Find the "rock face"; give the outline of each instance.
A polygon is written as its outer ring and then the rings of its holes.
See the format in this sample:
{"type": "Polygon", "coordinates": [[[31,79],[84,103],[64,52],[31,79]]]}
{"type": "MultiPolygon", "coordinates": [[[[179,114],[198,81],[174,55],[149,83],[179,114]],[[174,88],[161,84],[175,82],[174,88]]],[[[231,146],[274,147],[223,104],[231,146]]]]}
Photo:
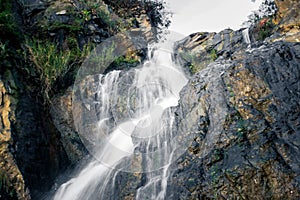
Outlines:
{"type": "Polygon", "coordinates": [[[219,57],[226,58],[230,57],[234,52],[241,49],[245,49],[249,44],[246,43],[243,34],[243,30],[235,31],[230,29],[226,29],[218,33],[209,33],[205,32],[195,33],[180,41],[175,44],[175,60],[182,66],[188,67],[186,69],[193,74],[201,70],[206,67],[210,63],[214,61],[219,57]]]}
{"type": "Polygon", "coordinates": [[[169,199],[211,199],[215,198],[234,199],[298,199],[300,194],[299,185],[299,166],[300,156],[298,150],[300,142],[299,92],[300,60],[300,43],[277,42],[247,51],[237,52],[233,55],[234,59],[221,59],[211,64],[205,69],[193,76],[186,88],[182,91],[180,105],[177,111],[177,126],[181,133],[193,134],[194,139],[187,153],[173,164],[173,175],[168,186],[169,199]]]}
{"type": "Polygon", "coordinates": [[[22,175],[11,152],[10,146],[13,142],[11,132],[12,127],[11,122],[16,120],[14,112],[16,107],[16,103],[8,92],[2,80],[0,80],[0,114],[1,118],[0,127],[0,189],[1,193],[0,198],[7,199],[12,199],[16,198],[21,199],[31,199],[29,194],[22,175]]]}
{"type": "Polygon", "coordinates": [[[281,33],[283,39],[290,42],[300,42],[300,32],[299,34],[300,26],[300,16],[299,12],[300,6],[300,2],[296,0],[275,0],[275,4],[277,5],[278,9],[277,15],[276,18],[276,23],[278,23],[278,27],[281,33]]]}
{"type": "Polygon", "coordinates": [[[283,31],[289,31],[292,29],[298,29],[299,31],[300,25],[300,13],[299,15],[300,2],[296,0],[275,0],[275,4],[276,4],[278,8],[278,12],[277,16],[279,21],[280,27],[281,29],[282,27],[283,31]]]}
{"type": "MultiPolygon", "coordinates": [[[[74,129],[71,113],[71,98],[70,91],[65,92],[66,88],[73,84],[75,74],[85,56],[86,46],[100,43],[118,32],[133,28],[151,28],[150,9],[139,16],[132,15],[124,19],[112,12],[110,7],[101,0],[93,1],[62,1],[58,0],[50,1],[41,0],[17,1],[3,0],[0,5],[0,86],[0,199],[41,199],[42,194],[49,191],[56,177],[70,166],[76,163],[87,153],[74,129]],[[51,101],[47,100],[43,94],[44,85],[42,78],[46,73],[39,73],[38,66],[34,61],[33,56],[30,52],[34,46],[28,48],[29,41],[38,44],[52,44],[55,51],[69,52],[70,59],[68,72],[55,80],[49,90],[49,96],[54,97],[51,101]],[[57,105],[50,114],[51,103],[57,105]],[[58,93],[65,93],[60,99],[58,93]]],[[[122,60],[122,64],[133,61],[132,54],[122,60]]],[[[146,8],[138,1],[134,1],[141,11],[146,8]]],[[[120,11],[124,5],[117,5],[113,10],[120,11]]],[[[55,63],[52,70],[56,69],[60,65],[55,63]]],[[[130,9],[126,9],[126,14],[131,15],[130,9]]],[[[154,22],[160,22],[153,18],[154,22]]],[[[55,56],[50,57],[55,60],[55,56]]]]}
{"type": "Polygon", "coordinates": [[[72,91],[70,88],[64,95],[57,97],[53,99],[53,105],[51,111],[51,115],[53,119],[55,125],[61,134],[61,138],[60,140],[66,152],[67,156],[71,163],[71,164],[75,164],[77,163],[87,155],[87,151],[81,141],[74,125],[72,109],[72,91]]]}
{"type": "Polygon", "coordinates": [[[172,175],[169,179],[167,195],[171,199],[300,199],[300,193],[300,170],[299,166],[300,156],[299,152],[300,136],[299,94],[300,60],[299,1],[275,1],[279,9],[276,19],[278,25],[271,27],[270,36],[264,40],[260,39],[261,24],[256,24],[248,29],[252,48],[246,43],[244,30],[236,31],[226,30],[219,33],[195,33],[177,43],[175,47],[175,57],[177,61],[185,66],[193,74],[187,86],[182,90],[180,103],[177,109],[177,129],[188,138],[192,137],[188,151],[171,166],[172,175]]]}
{"type": "MultiPolygon", "coordinates": [[[[176,127],[182,134],[192,137],[188,151],[170,167],[171,173],[167,190],[168,199],[300,199],[299,183],[300,163],[299,149],[300,143],[300,99],[300,63],[299,0],[275,0],[279,10],[272,36],[260,41],[255,34],[260,29],[250,28],[251,50],[245,39],[244,30],[234,31],[228,29],[218,33],[197,33],[177,43],[175,58],[181,64],[193,75],[189,83],[182,91],[180,104],[177,108],[176,127]]],[[[0,75],[0,199],[41,199],[40,194],[49,190],[56,177],[71,164],[75,164],[87,154],[74,127],[72,112],[72,97],[71,90],[63,91],[60,96],[56,90],[70,86],[73,82],[76,69],[56,83],[57,87],[53,89],[52,113],[40,93],[40,78],[26,58],[22,58],[26,52],[23,39],[17,38],[26,33],[39,40],[56,42],[62,50],[66,51],[78,46],[81,51],[88,42],[97,44],[119,31],[129,28],[141,28],[146,29],[161,22],[159,16],[151,6],[135,15],[121,9],[128,1],[107,1],[111,8],[101,1],[30,1],[12,1],[13,13],[4,15],[16,20],[16,24],[0,25],[0,60],[1,64],[0,75]],[[125,20],[110,11],[112,9],[125,20]],[[2,33],[5,26],[11,28],[2,33]]],[[[145,177],[141,174],[122,174],[115,178],[120,185],[116,190],[116,198],[133,199],[136,188],[143,186],[145,177]]],[[[123,109],[120,104],[116,109],[123,109]]],[[[132,10],[138,8],[133,4],[132,10]]]]}

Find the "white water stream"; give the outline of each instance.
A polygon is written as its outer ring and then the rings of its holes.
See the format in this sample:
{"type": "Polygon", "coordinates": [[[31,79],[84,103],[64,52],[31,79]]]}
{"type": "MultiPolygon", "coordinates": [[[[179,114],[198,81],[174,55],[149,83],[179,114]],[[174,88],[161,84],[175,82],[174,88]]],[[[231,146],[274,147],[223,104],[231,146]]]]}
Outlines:
{"type": "Polygon", "coordinates": [[[246,44],[248,44],[248,48],[251,48],[251,42],[249,34],[249,28],[245,28],[242,32],[243,38],[246,44]]]}
{"type": "MultiPolygon", "coordinates": [[[[78,174],[59,187],[54,196],[54,200],[96,200],[119,199],[113,193],[118,185],[117,181],[119,173],[123,171],[130,173],[137,172],[145,173],[146,178],[136,191],[134,199],[138,199],[142,200],[149,199],[166,199],[167,181],[170,174],[168,168],[174,159],[176,144],[172,144],[172,138],[176,136],[172,129],[174,117],[174,113],[171,108],[178,104],[179,96],[180,91],[187,82],[186,78],[179,67],[172,62],[170,50],[165,51],[162,43],[149,48],[149,60],[144,63],[141,67],[127,72],[113,71],[105,75],[100,74],[97,89],[96,110],[99,114],[96,127],[99,133],[94,141],[101,141],[101,145],[95,146],[97,147],[93,152],[96,158],[85,165],[78,174]],[[126,88],[120,84],[129,79],[130,84],[125,82],[126,88]],[[111,128],[111,121],[114,121],[114,126],[111,128]],[[138,160],[134,158],[141,158],[142,162],[138,160]],[[108,195],[107,191],[112,191],[108,195]],[[131,167],[136,164],[137,166],[131,167]]],[[[214,24],[205,17],[195,17],[193,12],[188,11],[191,15],[176,13],[176,16],[181,16],[182,20],[176,19],[178,22],[172,29],[179,32],[184,30],[191,34],[194,31],[204,31],[196,26],[200,19],[204,19],[203,23],[214,24]],[[190,22],[193,17],[197,21],[192,23],[190,22]]],[[[244,41],[250,46],[251,44],[248,29],[244,29],[243,32],[244,41]]],[[[178,1],[175,5],[179,5],[178,11],[182,9],[182,2],[178,1]]],[[[197,8],[194,3],[190,3],[190,7],[197,8]]],[[[214,16],[219,16],[211,13],[209,17],[214,16]]],[[[221,6],[221,10],[229,11],[221,6]]],[[[234,8],[234,4],[229,7],[234,8]]],[[[219,17],[215,18],[219,21],[219,17]]],[[[227,24],[229,20],[225,20],[227,24]]]]}
{"type": "MultiPolygon", "coordinates": [[[[144,63],[142,67],[127,72],[113,71],[105,75],[99,75],[99,80],[97,92],[98,100],[98,105],[97,110],[100,114],[97,126],[100,133],[107,132],[107,139],[103,138],[105,145],[101,146],[96,149],[97,159],[92,161],[85,166],[78,175],[60,186],[55,195],[53,200],[87,200],[106,199],[105,194],[106,187],[116,187],[115,180],[119,172],[127,169],[117,168],[117,166],[122,166],[122,162],[131,158],[135,155],[141,155],[144,163],[140,165],[140,172],[146,172],[146,183],[138,189],[135,199],[164,199],[167,187],[168,167],[172,161],[173,149],[175,144],[170,144],[170,140],[174,137],[172,130],[173,117],[174,113],[170,108],[176,106],[178,103],[179,92],[187,82],[187,80],[181,69],[172,62],[171,52],[164,50],[163,43],[154,47],[150,48],[150,59],[144,63]],[[107,121],[116,115],[112,116],[111,112],[120,112],[116,114],[122,116],[122,112],[131,113],[120,119],[114,119],[116,123],[112,129],[107,128],[107,121]],[[124,88],[120,87],[120,82],[131,78],[133,77],[133,81],[124,88]],[[126,111],[120,109],[116,109],[118,102],[123,109],[125,104],[126,111]]],[[[111,195],[108,199],[115,199],[111,195]]],[[[115,188],[110,188],[111,192],[115,188]]]]}

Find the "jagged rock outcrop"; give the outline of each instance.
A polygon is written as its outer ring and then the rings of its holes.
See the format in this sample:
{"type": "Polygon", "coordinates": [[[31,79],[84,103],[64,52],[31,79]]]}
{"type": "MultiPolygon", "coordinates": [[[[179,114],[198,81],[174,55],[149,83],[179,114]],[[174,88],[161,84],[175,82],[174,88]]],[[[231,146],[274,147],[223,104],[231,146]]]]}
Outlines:
{"type": "Polygon", "coordinates": [[[58,98],[54,98],[52,102],[54,106],[52,107],[51,112],[52,117],[55,125],[56,127],[59,131],[61,136],[60,140],[66,152],[67,156],[71,163],[71,164],[75,164],[77,163],[87,155],[87,151],[81,141],[75,127],[74,127],[72,103],[72,91],[70,88],[66,93],[58,98]]]}
{"type": "Polygon", "coordinates": [[[278,27],[281,34],[281,37],[278,38],[278,40],[283,40],[291,42],[300,42],[300,16],[299,12],[300,8],[300,2],[296,0],[275,0],[275,4],[277,5],[278,11],[276,17],[276,24],[278,24],[278,27]]]}
{"type": "Polygon", "coordinates": [[[221,42],[216,42],[216,36],[225,33],[196,33],[179,42],[176,47],[177,60],[194,70],[194,74],[186,87],[182,90],[180,104],[176,112],[177,129],[188,138],[192,138],[187,152],[171,165],[172,175],[169,179],[167,196],[171,199],[300,199],[299,180],[300,171],[299,166],[300,157],[299,150],[300,139],[299,92],[300,63],[299,22],[299,1],[275,1],[279,8],[278,25],[274,25],[271,36],[262,41],[257,40],[259,25],[254,28],[250,28],[251,48],[243,41],[242,31],[231,32],[231,37],[222,37],[221,42]],[[190,59],[188,65],[182,52],[197,55],[197,59],[190,59]],[[217,56],[215,60],[210,59],[210,51],[213,47],[217,56]],[[223,46],[219,51],[218,44],[231,44],[223,46]],[[200,67],[202,61],[207,64],[200,67]]]}
{"type": "Polygon", "coordinates": [[[275,3],[277,5],[278,9],[274,20],[266,18],[264,18],[255,23],[248,29],[243,29],[235,31],[228,29],[222,31],[218,33],[212,33],[204,32],[194,33],[175,44],[175,51],[174,58],[180,65],[185,66],[186,70],[194,74],[206,67],[210,63],[220,58],[225,58],[226,59],[230,58],[233,53],[247,48],[250,46],[247,42],[251,42],[252,47],[261,46],[265,41],[270,43],[283,40],[289,42],[300,42],[300,28],[299,24],[300,20],[299,9],[300,11],[300,5],[298,1],[289,0],[285,1],[276,0],[275,3]],[[249,36],[249,41],[245,37],[249,36]]]}
{"type": "Polygon", "coordinates": [[[176,43],[174,51],[175,51],[174,57],[177,62],[182,66],[184,66],[193,74],[201,70],[220,57],[227,59],[236,51],[247,48],[250,45],[245,42],[243,34],[243,30],[234,31],[230,29],[226,29],[218,33],[214,33],[202,32],[191,34],[191,35],[176,43]]]}
{"type": "Polygon", "coordinates": [[[278,42],[273,44],[266,45],[246,51],[233,54],[234,59],[221,59],[211,64],[205,69],[194,75],[181,94],[180,106],[177,111],[177,126],[182,134],[193,134],[194,139],[187,153],[173,164],[173,175],[170,179],[168,192],[171,199],[211,199],[215,198],[232,199],[298,199],[300,194],[299,187],[299,167],[300,155],[298,151],[300,140],[299,106],[300,47],[299,43],[278,42]]]}
{"type": "Polygon", "coordinates": [[[0,126],[0,192],[1,190],[0,199],[12,199],[16,198],[21,199],[31,199],[26,185],[25,184],[23,177],[11,152],[11,145],[13,142],[11,130],[12,128],[11,122],[12,124],[16,119],[15,117],[16,101],[9,93],[1,79],[0,82],[0,119],[1,117],[0,126]]]}
{"type": "Polygon", "coordinates": [[[296,0],[275,0],[275,4],[277,5],[278,9],[277,16],[279,25],[282,30],[282,31],[287,32],[292,30],[296,31],[299,30],[300,26],[300,16],[299,12],[300,6],[300,2],[296,0]]]}

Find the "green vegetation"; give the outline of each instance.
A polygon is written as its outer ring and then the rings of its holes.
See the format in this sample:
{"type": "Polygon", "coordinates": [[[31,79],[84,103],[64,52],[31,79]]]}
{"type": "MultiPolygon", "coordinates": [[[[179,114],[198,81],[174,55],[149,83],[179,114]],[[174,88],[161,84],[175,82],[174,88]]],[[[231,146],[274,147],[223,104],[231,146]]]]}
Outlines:
{"type": "Polygon", "coordinates": [[[111,6],[114,12],[119,16],[124,19],[132,19],[136,17],[141,15],[141,13],[144,13],[149,17],[151,25],[154,27],[165,27],[169,26],[170,22],[169,18],[171,14],[171,13],[166,12],[164,5],[164,3],[160,1],[146,0],[141,1],[139,0],[118,0],[112,1],[108,0],[104,0],[104,1],[107,5],[111,6]]]}
{"type": "Polygon", "coordinates": [[[212,49],[210,52],[210,57],[212,61],[214,61],[218,58],[217,51],[216,49],[212,49]]]}
{"type": "Polygon", "coordinates": [[[8,0],[0,0],[0,35],[4,35],[9,34],[11,37],[12,33],[14,36],[18,36],[18,27],[14,19],[14,16],[12,10],[12,1],[8,0]]]}
{"type": "Polygon", "coordinates": [[[102,44],[104,45],[100,47],[102,48],[97,48],[93,49],[88,59],[88,63],[87,67],[92,66],[92,68],[89,68],[86,72],[85,71],[86,75],[90,75],[98,73],[103,73],[103,70],[113,62],[116,58],[115,54],[114,53],[115,47],[115,43],[114,42],[110,43],[102,44]]]}
{"type": "Polygon", "coordinates": [[[95,46],[95,44],[91,43],[91,42],[83,46],[82,50],[79,48],[77,40],[74,36],[71,35],[67,38],[66,38],[68,49],[65,51],[70,51],[70,65],[81,65],[85,58],[90,54],[92,50],[95,46]]]}
{"type": "Polygon", "coordinates": [[[79,67],[84,60],[90,53],[93,47],[94,46],[90,43],[84,46],[82,50],[79,47],[77,41],[75,37],[70,36],[66,41],[67,43],[67,49],[60,49],[57,44],[51,42],[46,40],[45,41],[34,39],[26,39],[25,44],[28,51],[25,54],[27,59],[33,63],[33,71],[38,74],[38,78],[40,83],[42,94],[44,97],[45,101],[49,101],[52,93],[55,88],[57,83],[62,82],[66,75],[69,71],[79,67]]]}
{"type": "Polygon", "coordinates": [[[120,55],[122,56],[117,55],[115,44],[114,42],[111,43],[107,43],[104,48],[103,46],[101,49],[97,49],[97,48],[93,50],[90,56],[87,60],[88,61],[87,66],[93,66],[93,68],[88,68],[90,69],[86,70],[84,75],[87,75],[99,73],[106,73],[112,70],[125,70],[136,66],[141,63],[141,62],[137,56],[140,52],[135,51],[131,52],[127,52],[127,54],[125,55],[120,55]]]}
{"type": "Polygon", "coordinates": [[[74,22],[70,24],[67,24],[55,21],[56,22],[50,23],[51,24],[45,26],[45,29],[48,31],[53,31],[61,29],[67,30],[68,32],[75,33],[82,30],[83,25],[82,25],[80,20],[74,20],[74,22]]]}
{"type": "Polygon", "coordinates": [[[209,48],[204,49],[195,53],[196,52],[188,52],[188,50],[184,50],[184,49],[179,51],[179,58],[182,59],[183,63],[185,63],[185,67],[187,67],[192,74],[194,74],[200,71],[206,67],[212,62],[216,60],[218,57],[218,53],[216,49],[212,48],[209,47],[209,48]]]}
{"type": "Polygon", "coordinates": [[[193,74],[197,73],[197,69],[194,64],[190,63],[189,63],[188,67],[191,73],[193,74]]]}
{"type": "Polygon", "coordinates": [[[272,21],[272,20],[271,16],[270,18],[263,18],[260,22],[258,26],[258,37],[259,35],[258,39],[262,41],[271,35],[274,27],[275,26],[272,21]]]}
{"type": "Polygon", "coordinates": [[[128,64],[135,64],[140,63],[139,60],[137,60],[133,58],[131,58],[127,56],[121,56],[119,57],[114,61],[116,65],[122,65],[123,63],[128,64]]]}
{"type": "Polygon", "coordinates": [[[76,34],[84,31],[84,25],[88,23],[92,20],[100,27],[105,29],[112,34],[123,30],[129,27],[124,21],[110,13],[106,6],[100,1],[95,2],[93,1],[80,1],[82,9],[79,9],[79,7],[70,6],[69,4],[57,5],[50,6],[45,12],[44,17],[45,15],[45,19],[40,23],[41,29],[47,32],[50,31],[50,32],[55,31],[59,29],[63,29],[72,34],[76,34]],[[63,9],[67,12],[64,14],[70,18],[68,21],[62,21],[58,19],[56,13],[63,9]]]}
{"type": "Polygon", "coordinates": [[[252,13],[252,14],[248,16],[248,21],[244,23],[250,25],[251,25],[255,24],[261,20],[261,19],[266,18],[272,18],[276,15],[277,9],[276,5],[275,4],[274,0],[264,0],[260,6],[259,10],[252,13]]]}
{"type": "Polygon", "coordinates": [[[109,66],[107,69],[107,71],[109,71],[113,69],[116,70],[123,70],[130,69],[130,68],[138,66],[141,63],[139,59],[138,61],[136,58],[124,55],[116,58],[114,60],[109,66]]]}
{"type": "Polygon", "coordinates": [[[33,63],[37,73],[39,74],[42,86],[44,93],[46,99],[49,99],[49,93],[54,84],[57,79],[62,77],[66,74],[69,69],[69,64],[71,55],[71,51],[62,51],[58,50],[57,46],[47,41],[42,42],[40,41],[26,40],[26,47],[28,48],[30,59],[33,63]]]}
{"type": "Polygon", "coordinates": [[[274,0],[264,0],[261,5],[258,11],[253,12],[252,14],[248,16],[248,21],[244,23],[248,26],[254,26],[253,33],[254,37],[258,40],[262,41],[264,40],[271,35],[275,26],[274,22],[273,24],[273,20],[275,17],[277,12],[277,8],[275,4],[274,0]]]}
{"type": "Polygon", "coordinates": [[[0,170],[0,191],[1,193],[4,192],[10,196],[10,197],[14,197],[15,195],[15,191],[7,177],[6,173],[0,170]]]}
{"type": "Polygon", "coordinates": [[[198,70],[196,66],[196,62],[197,58],[196,54],[191,53],[187,52],[180,52],[179,55],[179,57],[183,59],[187,64],[186,65],[191,73],[194,74],[197,72],[198,72],[198,70]]]}

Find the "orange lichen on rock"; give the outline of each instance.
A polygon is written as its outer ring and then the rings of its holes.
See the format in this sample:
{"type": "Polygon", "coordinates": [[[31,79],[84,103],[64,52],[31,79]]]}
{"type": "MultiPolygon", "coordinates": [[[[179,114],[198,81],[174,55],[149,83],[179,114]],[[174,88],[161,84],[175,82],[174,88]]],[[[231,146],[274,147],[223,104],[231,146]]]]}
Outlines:
{"type": "Polygon", "coordinates": [[[13,156],[10,152],[8,146],[12,139],[11,136],[11,121],[10,121],[13,117],[13,112],[11,108],[11,103],[10,98],[3,83],[0,79],[0,116],[1,120],[0,139],[0,171],[1,185],[0,189],[3,190],[3,189],[12,196],[17,196],[17,198],[22,200],[26,200],[30,199],[29,192],[25,188],[25,183],[23,177],[16,164],[13,156]]]}
{"type": "Polygon", "coordinates": [[[251,110],[247,109],[246,105],[252,106],[263,113],[268,121],[271,122],[273,121],[269,115],[267,111],[268,107],[272,101],[270,98],[267,98],[271,93],[270,89],[267,86],[262,80],[250,72],[245,68],[241,65],[236,67],[235,71],[230,78],[229,84],[231,85],[234,95],[231,95],[230,100],[231,103],[236,106],[241,115],[244,119],[248,119],[253,117],[251,113],[251,110]]]}

